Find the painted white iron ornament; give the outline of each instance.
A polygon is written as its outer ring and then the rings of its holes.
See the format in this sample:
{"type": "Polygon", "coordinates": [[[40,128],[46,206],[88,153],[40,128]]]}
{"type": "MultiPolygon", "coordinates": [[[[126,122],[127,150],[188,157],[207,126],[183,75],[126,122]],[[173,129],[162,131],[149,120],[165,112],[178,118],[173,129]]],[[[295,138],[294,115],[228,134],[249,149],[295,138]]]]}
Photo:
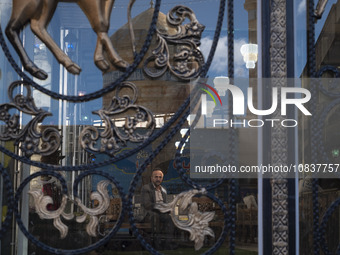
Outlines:
{"type": "Polygon", "coordinates": [[[190,240],[195,242],[195,250],[199,250],[203,245],[205,236],[208,235],[212,237],[216,237],[213,231],[209,226],[209,222],[215,217],[215,212],[203,212],[198,211],[198,206],[196,202],[192,202],[192,198],[196,195],[201,194],[205,194],[208,192],[204,189],[198,190],[194,189],[189,191],[178,194],[171,203],[161,203],[155,205],[155,209],[157,209],[163,213],[169,212],[172,220],[175,226],[190,233],[190,240]],[[188,220],[184,221],[180,221],[175,214],[175,209],[178,203],[180,208],[179,209],[184,210],[188,209],[188,220]]]}
{"type": "MultiPolygon", "coordinates": [[[[97,226],[99,222],[97,215],[101,215],[108,209],[110,202],[107,186],[112,182],[105,180],[101,181],[97,184],[97,191],[92,192],[90,198],[98,201],[98,206],[94,208],[88,208],[83,204],[79,198],[75,198],[75,202],[84,212],[84,214],[76,217],[76,221],[80,223],[84,222],[89,215],[89,222],[86,227],[86,230],[89,235],[93,237],[97,236],[96,232],[97,226]]],[[[53,219],[53,225],[59,230],[61,239],[66,237],[68,233],[68,227],[61,221],[61,216],[67,220],[71,220],[75,217],[73,213],[65,213],[64,211],[67,203],[68,197],[67,195],[63,195],[61,204],[59,208],[55,211],[51,211],[47,210],[47,205],[53,203],[53,199],[49,196],[45,196],[41,190],[34,191],[30,191],[28,192],[34,199],[35,210],[41,219],[53,219]]]]}

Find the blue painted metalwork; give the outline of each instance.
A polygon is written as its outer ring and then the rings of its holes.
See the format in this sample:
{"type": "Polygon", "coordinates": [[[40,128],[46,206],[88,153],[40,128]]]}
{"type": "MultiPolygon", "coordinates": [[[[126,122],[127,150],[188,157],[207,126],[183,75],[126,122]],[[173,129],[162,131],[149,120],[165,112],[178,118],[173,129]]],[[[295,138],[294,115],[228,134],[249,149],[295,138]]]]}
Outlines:
{"type": "MultiPolygon", "coordinates": [[[[307,4],[307,18],[308,16],[307,25],[307,35],[308,65],[308,74],[310,78],[315,78],[316,76],[315,48],[315,27],[314,18],[314,0],[309,0],[307,4]]],[[[316,139],[317,129],[316,106],[317,90],[315,82],[312,82],[311,87],[311,95],[312,99],[311,106],[312,119],[311,124],[311,157],[312,163],[317,163],[318,157],[316,139]]],[[[319,244],[319,214],[318,210],[319,206],[318,195],[318,180],[313,178],[312,190],[313,188],[313,235],[314,243],[313,241],[314,250],[314,254],[316,255],[320,253],[319,244]]]]}
{"type": "Polygon", "coordinates": [[[7,213],[5,219],[2,223],[0,231],[0,240],[7,232],[9,227],[10,227],[13,214],[14,203],[14,192],[12,183],[9,175],[4,167],[0,164],[0,173],[3,179],[3,182],[5,187],[7,191],[7,202],[8,206],[7,213]]]}
{"type": "MultiPolygon", "coordinates": [[[[326,227],[328,221],[334,212],[340,204],[340,198],[339,198],[331,204],[326,211],[322,218],[319,230],[320,230],[320,244],[324,254],[329,255],[333,254],[335,253],[330,252],[328,247],[327,244],[327,240],[325,239],[326,227]]],[[[339,253],[339,249],[338,248],[335,254],[340,254],[339,253]]]]}
{"type": "MultiPolygon", "coordinates": [[[[326,89],[314,79],[311,80],[311,110],[312,114],[310,142],[311,142],[311,163],[319,163],[321,159],[323,163],[332,163],[326,152],[323,139],[323,131],[328,115],[332,109],[340,105],[340,93],[331,92],[326,89]],[[319,91],[333,100],[325,106],[321,110],[317,110],[318,96],[319,91]]],[[[314,255],[320,255],[320,247],[325,254],[334,254],[329,251],[327,244],[327,240],[325,240],[325,231],[326,225],[330,217],[336,208],[340,204],[340,200],[338,199],[331,204],[328,208],[320,221],[319,185],[319,180],[314,178],[312,184],[313,216],[313,239],[314,255]]],[[[325,72],[330,72],[334,74],[335,78],[340,78],[339,70],[333,66],[322,66],[318,72],[316,69],[315,28],[314,0],[309,0],[308,3],[307,41],[308,65],[308,72],[309,78],[321,78],[325,72]]],[[[339,254],[339,249],[337,249],[336,254],[339,254]]]]}

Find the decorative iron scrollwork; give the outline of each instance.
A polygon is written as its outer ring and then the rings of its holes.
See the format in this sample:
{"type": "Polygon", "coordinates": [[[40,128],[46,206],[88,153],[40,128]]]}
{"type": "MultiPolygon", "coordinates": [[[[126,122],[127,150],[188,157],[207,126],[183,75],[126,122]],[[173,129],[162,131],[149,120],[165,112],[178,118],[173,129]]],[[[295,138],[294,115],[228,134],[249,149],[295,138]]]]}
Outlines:
{"type": "Polygon", "coordinates": [[[57,129],[52,127],[47,127],[43,129],[42,134],[37,131],[39,122],[40,124],[46,116],[51,116],[52,114],[36,107],[34,100],[31,94],[31,90],[29,85],[21,81],[16,81],[11,84],[8,90],[8,95],[11,103],[0,104],[0,120],[5,122],[4,131],[0,135],[0,140],[4,141],[15,140],[15,145],[21,143],[20,147],[25,156],[29,157],[34,154],[39,154],[43,156],[49,155],[55,152],[60,147],[61,137],[57,129]],[[23,113],[35,116],[26,126],[20,129],[19,114],[15,113],[11,114],[9,110],[15,109],[23,113]],[[21,94],[13,95],[14,89],[22,85],[26,88],[26,95],[21,94]]]}
{"type": "Polygon", "coordinates": [[[178,32],[174,35],[168,35],[157,30],[157,35],[158,45],[152,52],[152,56],[151,56],[145,60],[143,68],[147,75],[153,78],[157,78],[161,76],[169,69],[173,75],[184,80],[189,80],[198,76],[204,63],[204,59],[203,55],[199,49],[201,36],[205,26],[199,23],[194,13],[190,8],[183,6],[175,6],[167,15],[167,22],[171,25],[177,27],[178,32]],[[172,57],[169,49],[169,45],[173,45],[176,46],[177,51],[172,57]],[[189,18],[190,23],[182,25],[182,24],[186,18],[189,18]],[[148,66],[152,61],[154,67],[148,66]]]}
{"type": "MultiPolygon", "coordinates": [[[[115,158],[99,163],[94,162],[93,165],[85,164],[80,166],[74,165],[72,160],[72,165],[53,166],[50,164],[31,160],[12,153],[4,147],[0,146],[1,151],[11,157],[30,166],[38,167],[42,169],[46,169],[46,171],[38,173],[32,174],[24,180],[20,179],[21,183],[18,189],[14,191],[11,188],[11,181],[6,169],[3,170],[0,164],[0,174],[2,175],[8,195],[8,209],[6,218],[1,227],[0,240],[3,235],[12,225],[11,216],[14,212],[18,227],[21,231],[32,244],[49,253],[58,254],[71,254],[88,253],[102,246],[106,243],[116,234],[120,227],[124,218],[126,207],[131,204],[130,198],[133,195],[136,182],[131,182],[129,191],[126,195],[113,177],[105,173],[95,169],[100,166],[107,166],[112,163],[125,158],[129,155],[135,154],[134,150],[121,154],[115,158]],[[52,211],[46,211],[46,206],[41,206],[41,204],[47,205],[55,198],[44,196],[41,191],[37,191],[35,195],[36,205],[40,201],[40,208],[36,208],[37,212],[42,216],[54,220],[56,226],[59,230],[62,237],[66,237],[68,232],[68,227],[60,220],[61,216],[65,219],[72,219],[77,216],[66,212],[61,208],[68,208],[68,204],[73,202],[83,209],[85,216],[80,217],[77,221],[88,220],[92,217],[99,217],[101,211],[105,209],[104,203],[107,197],[102,197],[103,205],[92,209],[80,206],[81,201],[75,201],[68,197],[67,184],[66,177],[59,176],[59,171],[65,171],[79,174],[80,170],[82,172],[74,182],[72,187],[77,187],[81,177],[92,174],[99,175],[109,179],[118,189],[121,201],[121,214],[116,224],[109,233],[97,242],[86,247],[63,250],[62,247],[53,247],[49,246],[31,234],[21,218],[24,212],[20,211],[21,205],[20,200],[25,188],[29,182],[38,176],[53,176],[62,183],[64,197],[60,196],[59,190],[57,194],[58,199],[58,203],[53,203],[60,207],[52,211]],[[124,201],[127,196],[130,201],[124,201]],[[59,199],[62,199],[61,205],[59,199]],[[92,210],[97,208],[97,211],[92,210]]],[[[100,137],[102,146],[98,144],[97,151],[101,151],[104,145],[104,150],[107,154],[106,144],[102,140],[109,140],[113,137],[114,142],[122,148],[124,144],[134,139],[122,141],[120,137],[117,136],[116,132],[120,132],[126,135],[126,130],[129,130],[127,123],[124,127],[111,125],[114,121],[109,113],[114,112],[120,118],[126,117],[123,114],[127,115],[124,111],[134,111],[135,115],[126,119],[126,123],[131,119],[131,126],[137,128],[134,122],[137,121],[136,113],[145,114],[145,122],[150,124],[143,125],[143,127],[150,128],[140,132],[138,128],[140,135],[136,134],[136,129],[132,128],[132,137],[137,136],[136,140],[142,139],[142,136],[149,137],[145,143],[140,145],[138,149],[143,149],[152,142],[159,136],[171,128],[177,132],[186,120],[189,111],[184,112],[189,104],[190,99],[188,98],[170,120],[157,133],[157,135],[151,136],[152,131],[154,128],[154,122],[151,113],[147,109],[136,106],[128,109],[129,106],[133,106],[135,101],[131,100],[127,105],[117,101],[121,99],[127,99],[124,97],[119,97],[116,95],[112,102],[111,106],[106,109],[103,109],[97,112],[102,118],[105,123],[102,130],[98,128],[97,137],[100,137]],[[112,133],[104,137],[105,132],[112,133]],[[149,118],[153,121],[148,122],[149,118]],[[173,125],[176,121],[177,125],[173,125]],[[150,130],[150,132],[145,132],[150,130]]],[[[64,95],[51,91],[35,83],[21,71],[21,67],[17,66],[8,50],[0,28],[0,42],[6,56],[18,74],[33,87],[39,90],[54,99],[62,100],[70,102],[87,102],[100,97],[109,91],[113,90],[123,81],[136,69],[148,48],[151,40],[157,19],[161,1],[156,0],[155,9],[152,21],[150,25],[149,31],[140,53],[135,53],[136,57],[133,64],[118,78],[108,86],[97,91],[82,96],[64,95]]],[[[171,47],[169,52],[171,54],[168,68],[175,72],[174,78],[182,76],[189,79],[200,72],[200,70],[197,63],[203,63],[203,58],[200,52],[190,52],[193,43],[177,43],[174,38],[174,42],[171,42],[175,47],[188,50],[192,55],[194,62],[190,59],[185,63],[185,59],[187,56],[185,51],[177,56],[178,58],[172,56],[173,53],[171,47]],[[181,61],[184,61],[182,69],[180,67],[181,61]],[[195,56],[201,60],[200,62],[195,59],[195,56]],[[184,70],[182,74],[179,70],[184,70]],[[192,71],[192,76],[189,75],[192,71]]],[[[172,131],[166,137],[157,147],[154,151],[150,152],[149,155],[140,154],[139,157],[147,157],[146,163],[154,159],[165,147],[171,139],[175,136],[176,132],[172,131]]],[[[223,244],[227,234],[227,210],[219,202],[219,206],[224,210],[224,215],[225,219],[223,232],[216,244],[206,253],[211,253],[217,250],[223,244]]],[[[147,250],[153,253],[158,253],[155,249],[146,242],[138,230],[134,231],[136,227],[133,216],[129,213],[132,229],[143,247],[147,250]]],[[[223,17],[226,1],[221,0],[216,29],[216,35],[220,34],[223,17]]],[[[203,77],[207,73],[211,64],[212,58],[215,51],[219,36],[215,36],[212,48],[210,52],[211,57],[208,60],[204,68],[203,77]]],[[[20,110],[17,107],[12,107],[12,103],[7,105],[12,110],[10,111],[6,109],[5,105],[0,105],[1,109],[5,109],[4,119],[9,122],[9,118],[12,118],[12,112],[20,110]]],[[[193,203],[190,207],[190,213],[197,216],[198,221],[204,217],[203,223],[210,221],[204,216],[193,203]]],[[[31,67],[33,75],[45,79],[43,70],[39,69],[37,70],[35,66],[31,67]]],[[[138,180],[146,169],[146,164],[139,168],[134,176],[138,180]]],[[[77,72],[77,66],[63,63],[70,72],[77,72]]],[[[97,53],[96,63],[101,67],[105,66],[104,60],[97,57],[102,55],[97,53]]],[[[91,145],[95,147],[95,141],[91,140],[91,134],[96,135],[90,128],[89,137],[84,137],[89,140],[91,145]]],[[[190,24],[181,26],[179,30],[183,31],[183,35],[191,33],[185,31],[186,25],[190,31],[190,24]]],[[[185,17],[190,17],[183,14],[188,9],[184,7],[181,15],[176,14],[183,17],[182,21],[179,19],[179,25],[183,21],[185,17]]],[[[43,118],[51,114],[47,113],[46,115],[42,116],[40,122],[37,116],[33,116],[36,120],[38,126],[43,118]]],[[[52,135],[42,133],[39,141],[44,137],[48,140],[52,135]]],[[[93,235],[95,227],[89,227],[88,234],[93,235]]],[[[235,223],[235,217],[231,217],[233,215],[230,211],[230,223],[235,223]]],[[[3,126],[2,132],[6,129],[6,133],[3,137],[8,137],[7,131],[8,127],[3,126]]],[[[52,179],[40,184],[45,185],[53,182],[52,179]]],[[[195,36],[190,35],[187,40],[191,39],[195,42],[195,36]]],[[[92,198],[96,196],[102,196],[98,189],[98,195],[91,194],[92,198]]],[[[13,117],[13,122],[18,122],[20,118],[13,117]]],[[[17,135],[22,133],[18,128],[14,134],[17,135]]],[[[93,223],[88,225],[94,226],[97,222],[94,218],[93,223]]],[[[231,191],[229,196],[232,198],[235,192],[231,191]]],[[[18,145],[23,144],[24,140],[19,140],[18,145]]],[[[199,232],[202,239],[206,235],[199,232]]],[[[97,37],[100,38],[106,37],[106,34],[97,37]]],[[[99,47],[104,41],[98,41],[99,47]]],[[[41,150],[47,147],[40,145],[41,150]]],[[[234,244],[234,240],[231,237],[231,244],[234,244]]],[[[197,235],[194,235],[194,239],[197,240],[197,235]]],[[[189,184],[194,188],[198,186],[189,184]]],[[[168,46],[170,41],[165,41],[168,46]]],[[[43,132],[43,129],[37,129],[41,132],[43,132]]],[[[110,56],[105,60],[112,59],[110,56]]],[[[234,15],[229,15],[231,19],[234,15]]],[[[86,150],[91,150],[88,146],[86,150]]],[[[216,197],[214,201],[219,201],[216,197]]],[[[15,139],[10,137],[8,140],[15,139]]],[[[27,156],[29,153],[23,153],[27,156]]],[[[192,31],[197,28],[193,27],[192,31]]],[[[11,172],[11,168],[7,170],[11,172]]],[[[111,63],[113,64],[120,64],[119,63],[111,63]]],[[[66,161],[65,164],[71,161],[66,161]]],[[[231,248],[231,253],[234,251],[231,248]]],[[[26,138],[25,133],[23,137],[26,138]]],[[[135,1],[133,0],[130,3],[135,1]]],[[[25,107],[26,105],[21,106],[25,107]]]]}
{"type": "Polygon", "coordinates": [[[198,190],[193,190],[183,192],[176,196],[174,200],[170,203],[160,203],[155,205],[155,209],[159,210],[163,213],[170,212],[171,217],[173,222],[174,222],[175,226],[190,233],[190,240],[195,241],[195,250],[198,250],[203,247],[205,235],[209,235],[214,237],[215,235],[212,229],[208,225],[210,221],[214,218],[216,212],[206,212],[202,213],[198,210],[198,206],[196,202],[192,202],[192,197],[198,194],[206,194],[206,189],[198,190]],[[184,221],[180,221],[175,214],[175,209],[179,201],[180,209],[184,210],[188,209],[188,220],[184,221]]]}
{"type": "MultiPolygon", "coordinates": [[[[107,186],[112,182],[106,180],[100,181],[97,185],[97,191],[91,192],[91,200],[98,200],[98,206],[94,208],[88,208],[83,204],[79,198],[75,198],[75,203],[83,210],[84,214],[76,217],[76,222],[80,223],[84,222],[89,216],[89,221],[86,227],[86,231],[90,236],[95,237],[97,236],[96,230],[99,222],[97,215],[101,215],[108,209],[110,202],[109,193],[108,195],[107,186]]],[[[36,190],[27,192],[33,197],[34,201],[35,209],[37,213],[41,219],[53,219],[53,223],[54,227],[58,229],[60,233],[60,236],[62,239],[66,237],[68,233],[68,227],[61,221],[61,216],[67,220],[71,220],[75,217],[73,213],[65,213],[65,209],[68,199],[67,195],[63,195],[61,204],[59,208],[55,211],[51,211],[47,209],[47,205],[53,203],[53,199],[49,196],[45,196],[41,190],[36,190]]]]}
{"type": "Polygon", "coordinates": [[[111,156],[113,156],[130,142],[137,143],[142,142],[147,139],[152,133],[155,127],[155,121],[152,113],[144,107],[136,105],[137,95],[138,94],[137,87],[132,82],[124,82],[117,87],[115,94],[109,107],[93,112],[94,114],[98,114],[105,124],[105,129],[100,133],[96,127],[90,126],[86,127],[81,133],[79,139],[83,148],[94,152],[103,152],[111,156]],[[111,118],[124,113],[125,123],[120,129],[115,123],[115,120],[111,118]],[[119,94],[124,87],[132,90],[133,94],[132,98],[128,95],[120,96],[119,94]],[[137,125],[145,122],[145,129],[142,130],[147,130],[144,134],[136,132],[137,125]],[[98,139],[101,139],[101,147],[97,149],[96,144],[98,139]]]}

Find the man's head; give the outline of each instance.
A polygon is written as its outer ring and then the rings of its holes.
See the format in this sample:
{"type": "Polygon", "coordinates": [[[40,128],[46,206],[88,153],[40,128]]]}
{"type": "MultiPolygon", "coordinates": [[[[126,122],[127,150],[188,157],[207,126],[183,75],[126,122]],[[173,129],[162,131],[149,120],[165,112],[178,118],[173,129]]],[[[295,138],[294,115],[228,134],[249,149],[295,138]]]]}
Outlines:
{"type": "Polygon", "coordinates": [[[151,176],[151,180],[153,184],[157,187],[161,184],[163,180],[163,176],[164,176],[162,171],[160,170],[162,169],[154,169],[151,176]]]}

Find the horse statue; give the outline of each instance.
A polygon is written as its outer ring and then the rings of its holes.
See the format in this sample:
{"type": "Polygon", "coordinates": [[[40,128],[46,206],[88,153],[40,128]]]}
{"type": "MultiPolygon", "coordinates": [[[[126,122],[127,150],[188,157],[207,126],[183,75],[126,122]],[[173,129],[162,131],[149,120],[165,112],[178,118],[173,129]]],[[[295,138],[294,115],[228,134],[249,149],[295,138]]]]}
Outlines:
{"type": "MultiPolygon", "coordinates": [[[[109,60],[116,67],[124,70],[128,67],[128,63],[121,58],[115,50],[107,33],[109,29],[111,13],[115,0],[13,0],[13,5],[11,17],[6,28],[6,35],[19,56],[25,70],[35,77],[42,80],[46,79],[48,76],[46,72],[36,66],[28,56],[18,35],[29,22],[33,32],[50,50],[58,61],[72,74],[80,74],[81,68],[68,57],[59,47],[47,32],[46,28],[51,20],[59,2],[76,2],[87,17],[94,31],[97,35],[97,43],[94,55],[94,61],[96,65],[100,70],[105,71],[109,68],[109,64],[104,56],[104,50],[106,50],[109,60]]],[[[130,0],[128,7],[128,15],[131,15],[131,9],[135,0],[130,0]]],[[[129,22],[131,21],[131,17],[129,17],[129,22]]]]}

